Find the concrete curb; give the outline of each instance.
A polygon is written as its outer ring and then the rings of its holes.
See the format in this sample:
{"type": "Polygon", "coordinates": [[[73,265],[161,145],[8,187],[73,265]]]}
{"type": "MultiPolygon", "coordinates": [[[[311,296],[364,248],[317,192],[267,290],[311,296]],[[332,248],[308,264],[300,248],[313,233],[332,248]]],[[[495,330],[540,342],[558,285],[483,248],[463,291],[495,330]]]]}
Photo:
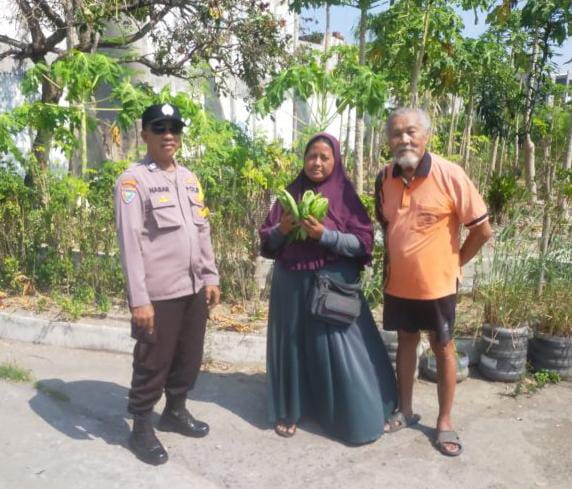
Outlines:
{"type": "MultiPolygon", "coordinates": [[[[23,313],[0,313],[0,338],[39,344],[94,350],[102,350],[123,353],[132,353],[135,342],[130,336],[130,328],[127,322],[114,326],[98,325],[86,323],[75,323],[53,320],[23,313]]],[[[246,335],[228,332],[207,330],[203,360],[237,364],[253,367],[264,368],[266,360],[266,337],[261,335],[246,335]]]]}

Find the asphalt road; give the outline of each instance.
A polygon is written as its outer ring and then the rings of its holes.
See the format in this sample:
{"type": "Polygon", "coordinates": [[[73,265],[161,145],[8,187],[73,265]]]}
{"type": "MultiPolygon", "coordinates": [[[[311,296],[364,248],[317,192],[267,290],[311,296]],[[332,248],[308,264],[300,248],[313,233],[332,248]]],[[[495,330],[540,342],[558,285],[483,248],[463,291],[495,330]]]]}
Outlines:
{"type": "Polygon", "coordinates": [[[372,444],[361,447],[349,447],[323,436],[318,426],[310,422],[303,422],[295,437],[286,440],[275,435],[266,422],[264,373],[254,371],[241,371],[235,367],[203,372],[189,402],[190,411],[211,424],[211,433],[206,439],[196,440],[169,433],[158,433],[170,453],[170,462],[163,466],[152,467],[142,464],[125,448],[131,422],[125,411],[131,364],[130,355],[70,349],[0,340],[0,362],[12,362],[31,371],[34,382],[17,384],[0,379],[0,489],[165,488],[170,489],[247,488],[278,489],[349,488],[364,489],[419,488],[522,489],[544,487],[555,489],[572,487],[572,382],[549,386],[531,396],[510,397],[506,395],[513,387],[470,378],[459,385],[455,413],[456,423],[465,446],[465,453],[459,458],[444,458],[431,444],[436,413],[435,385],[424,381],[416,382],[416,411],[422,415],[421,425],[386,436],[372,444]]]}

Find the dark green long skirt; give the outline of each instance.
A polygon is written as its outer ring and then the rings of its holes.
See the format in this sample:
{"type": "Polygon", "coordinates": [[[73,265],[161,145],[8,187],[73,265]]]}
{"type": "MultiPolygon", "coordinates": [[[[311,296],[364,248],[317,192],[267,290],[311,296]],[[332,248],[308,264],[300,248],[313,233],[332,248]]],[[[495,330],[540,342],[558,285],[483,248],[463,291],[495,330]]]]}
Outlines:
{"type": "MultiPolygon", "coordinates": [[[[317,421],[328,435],[352,444],[373,442],[383,434],[385,420],[397,405],[397,391],[395,375],[382,339],[377,329],[369,308],[363,298],[361,314],[356,323],[348,327],[337,327],[318,320],[309,314],[307,304],[315,272],[309,271],[287,271],[276,261],[272,281],[267,342],[267,379],[269,418],[272,424],[281,419],[289,424],[298,422],[302,416],[310,416],[317,421]]],[[[348,261],[333,263],[320,271],[349,284],[359,280],[359,267],[348,261]]]]}

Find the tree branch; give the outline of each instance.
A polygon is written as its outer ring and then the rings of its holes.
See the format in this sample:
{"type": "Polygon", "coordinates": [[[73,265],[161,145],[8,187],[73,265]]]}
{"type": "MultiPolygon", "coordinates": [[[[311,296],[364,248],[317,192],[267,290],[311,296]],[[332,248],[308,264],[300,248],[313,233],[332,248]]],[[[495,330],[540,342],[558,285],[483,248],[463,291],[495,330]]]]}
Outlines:
{"type": "Polygon", "coordinates": [[[22,50],[26,48],[28,44],[0,34],[0,43],[3,43],[8,45],[22,50]]]}
{"type": "Polygon", "coordinates": [[[154,19],[143,26],[136,32],[128,36],[120,38],[122,39],[115,41],[108,40],[106,41],[100,41],[98,46],[101,48],[110,48],[119,47],[123,46],[127,44],[131,44],[139,40],[148,34],[170,11],[172,9],[170,7],[166,7],[161,11],[160,11],[154,19]]]}
{"type": "Polygon", "coordinates": [[[66,38],[66,30],[57,30],[52,34],[45,40],[43,48],[44,52],[54,51],[56,46],[66,38]]]}
{"type": "Polygon", "coordinates": [[[57,28],[64,29],[67,27],[63,19],[57,15],[57,14],[51,7],[46,0],[33,0],[35,5],[43,11],[45,15],[57,28]]]}
{"type": "Polygon", "coordinates": [[[1,53],[0,54],[0,60],[10,56],[15,56],[22,52],[21,51],[16,49],[10,49],[1,53]]]}
{"type": "Polygon", "coordinates": [[[40,24],[38,20],[35,16],[32,8],[29,3],[24,0],[17,0],[18,5],[23,13],[29,28],[32,39],[32,44],[34,48],[40,47],[41,44],[45,41],[45,37],[40,24]]]}

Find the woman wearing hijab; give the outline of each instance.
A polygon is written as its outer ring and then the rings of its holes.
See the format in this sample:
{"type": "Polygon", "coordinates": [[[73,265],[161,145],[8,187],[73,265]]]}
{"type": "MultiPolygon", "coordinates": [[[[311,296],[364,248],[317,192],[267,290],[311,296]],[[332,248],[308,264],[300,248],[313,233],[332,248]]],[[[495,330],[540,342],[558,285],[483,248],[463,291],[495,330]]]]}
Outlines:
{"type": "Polygon", "coordinates": [[[294,218],[275,203],[260,230],[262,256],[275,259],[271,288],[267,346],[267,376],[269,416],[277,434],[287,437],[294,436],[300,417],[310,416],[317,420],[327,434],[350,444],[361,444],[374,441],[383,434],[385,421],[397,405],[397,391],[394,373],[384,345],[368,306],[360,291],[357,320],[348,326],[339,326],[318,318],[309,312],[311,294],[317,275],[325,275],[345,284],[359,283],[360,271],[372,260],[373,230],[371,221],[342,166],[339,141],[328,133],[319,133],[310,139],[304,152],[304,168],[287,189],[297,202],[306,190],[318,191],[329,200],[328,213],[321,223],[312,217],[299,221],[309,238],[294,241],[287,236],[295,225],[294,218]]]}

